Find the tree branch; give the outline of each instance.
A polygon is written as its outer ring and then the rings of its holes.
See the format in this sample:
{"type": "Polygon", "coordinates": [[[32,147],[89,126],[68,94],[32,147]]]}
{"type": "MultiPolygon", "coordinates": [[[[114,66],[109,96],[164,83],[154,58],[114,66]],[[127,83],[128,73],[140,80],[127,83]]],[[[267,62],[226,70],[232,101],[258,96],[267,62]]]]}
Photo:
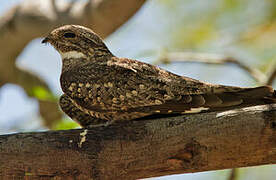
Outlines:
{"type": "Polygon", "coordinates": [[[202,53],[184,52],[173,52],[175,53],[170,53],[164,54],[155,62],[158,63],[164,63],[164,64],[172,62],[182,62],[201,63],[219,65],[227,64],[227,63],[236,65],[241,69],[248,73],[257,83],[261,84],[265,84],[267,80],[267,79],[266,75],[257,69],[249,66],[245,64],[233,57],[217,54],[202,53]]]}
{"type": "Polygon", "coordinates": [[[275,80],[276,76],[276,67],[273,72],[272,72],[268,78],[266,85],[267,84],[268,85],[272,85],[274,80],[275,80]]]}
{"type": "MultiPolygon", "coordinates": [[[[244,64],[235,58],[223,55],[217,54],[202,53],[186,52],[176,52],[172,53],[163,53],[161,57],[156,61],[157,64],[160,63],[166,64],[172,62],[191,62],[210,64],[221,65],[229,63],[235,64],[235,65],[249,74],[258,84],[267,85],[272,85],[274,80],[276,77],[276,69],[274,65],[270,66],[272,67],[270,71],[269,72],[271,73],[264,74],[260,71],[257,69],[244,64]]],[[[237,175],[237,171],[234,167],[231,172],[230,177],[229,175],[229,180],[235,180],[237,175]]]]}
{"type": "MultiPolygon", "coordinates": [[[[47,84],[40,78],[36,75],[20,69],[15,65],[16,58],[23,50],[28,43],[35,38],[44,36],[56,27],[66,24],[77,24],[84,25],[92,29],[104,38],[113,32],[124,23],[143,5],[146,0],[104,0],[76,1],[70,2],[68,1],[46,0],[41,1],[25,0],[8,11],[0,18],[0,47],[1,51],[0,62],[0,70],[1,74],[0,79],[0,88],[7,83],[11,83],[19,85],[26,91],[29,96],[33,97],[29,90],[37,86],[40,86],[49,91],[50,90],[47,84]]],[[[39,102],[41,111],[55,112],[54,116],[49,117],[43,116],[47,121],[44,123],[50,127],[53,125],[54,120],[58,120],[61,119],[61,114],[57,108],[56,103],[53,103],[53,106],[49,106],[45,107],[43,102],[39,102]],[[51,117],[57,117],[57,119],[52,119],[51,117]]]]}
{"type": "Polygon", "coordinates": [[[28,176],[35,178],[41,177],[81,179],[133,179],[166,175],[232,168],[276,163],[276,104],[257,106],[221,112],[210,112],[172,117],[135,121],[104,127],[89,129],[77,129],[73,130],[24,133],[5,135],[0,136],[0,175],[7,179],[12,176],[21,177],[28,176]]]}

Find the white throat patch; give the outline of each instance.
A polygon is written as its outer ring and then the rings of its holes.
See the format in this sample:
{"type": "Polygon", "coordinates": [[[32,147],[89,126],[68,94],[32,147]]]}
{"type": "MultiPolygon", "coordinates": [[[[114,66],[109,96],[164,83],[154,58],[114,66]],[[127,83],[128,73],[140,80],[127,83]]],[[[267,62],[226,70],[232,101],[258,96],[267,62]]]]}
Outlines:
{"type": "Polygon", "coordinates": [[[70,51],[68,52],[64,52],[66,53],[60,52],[60,54],[62,58],[62,59],[77,58],[82,58],[86,57],[86,55],[80,52],[74,51],[70,51]]]}

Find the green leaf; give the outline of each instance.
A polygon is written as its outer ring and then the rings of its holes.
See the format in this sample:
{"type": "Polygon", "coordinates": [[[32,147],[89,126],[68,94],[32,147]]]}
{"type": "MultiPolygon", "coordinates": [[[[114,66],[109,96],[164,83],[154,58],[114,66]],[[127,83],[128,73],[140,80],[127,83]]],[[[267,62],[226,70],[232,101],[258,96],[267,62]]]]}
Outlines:
{"type": "Polygon", "coordinates": [[[61,121],[57,121],[59,122],[55,125],[54,125],[53,129],[56,130],[60,130],[73,129],[81,127],[75,122],[71,120],[67,119],[62,119],[61,121]]]}
{"type": "Polygon", "coordinates": [[[47,100],[56,101],[57,99],[51,92],[44,88],[40,86],[35,86],[34,88],[33,86],[32,92],[35,98],[36,97],[38,99],[43,100],[47,100]]]}

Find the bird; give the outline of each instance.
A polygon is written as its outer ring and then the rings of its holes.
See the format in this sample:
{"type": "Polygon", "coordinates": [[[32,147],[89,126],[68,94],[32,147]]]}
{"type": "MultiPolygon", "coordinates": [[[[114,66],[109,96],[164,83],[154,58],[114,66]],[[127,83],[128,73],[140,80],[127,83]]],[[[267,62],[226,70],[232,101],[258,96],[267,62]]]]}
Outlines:
{"type": "Polygon", "coordinates": [[[78,123],[83,127],[91,127],[107,125],[115,123],[121,123],[156,115],[176,115],[193,113],[197,113],[205,111],[221,111],[241,107],[246,107],[256,105],[276,103],[276,93],[271,86],[263,86],[248,88],[206,83],[198,80],[183,76],[178,75],[153,65],[128,58],[120,58],[115,56],[108,48],[100,37],[90,29],[79,25],[65,25],[52,30],[42,41],[42,43],[49,43],[58,51],[61,56],[62,62],[62,68],[60,78],[61,89],[65,93],[61,95],[59,102],[61,109],[72,119],[78,123]]]}

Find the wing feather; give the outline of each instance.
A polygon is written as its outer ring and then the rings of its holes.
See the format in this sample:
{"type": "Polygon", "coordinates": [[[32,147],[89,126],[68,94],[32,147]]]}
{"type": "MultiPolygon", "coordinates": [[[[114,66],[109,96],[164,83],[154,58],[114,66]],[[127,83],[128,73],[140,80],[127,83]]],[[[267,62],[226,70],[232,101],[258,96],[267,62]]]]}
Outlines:
{"type": "Polygon", "coordinates": [[[72,68],[70,72],[63,72],[61,79],[62,82],[67,82],[62,84],[63,91],[75,101],[79,105],[89,111],[106,112],[114,111],[119,112],[142,112],[150,114],[157,113],[179,113],[191,110],[197,108],[220,108],[238,105],[242,103],[249,97],[248,92],[261,94],[260,98],[271,91],[267,88],[257,88],[248,90],[244,88],[228,86],[213,85],[185,77],[179,76],[156,67],[149,64],[127,59],[117,59],[106,63],[98,62],[88,63],[79,67],[72,68]],[[73,83],[75,86],[71,87],[73,83]]]}

